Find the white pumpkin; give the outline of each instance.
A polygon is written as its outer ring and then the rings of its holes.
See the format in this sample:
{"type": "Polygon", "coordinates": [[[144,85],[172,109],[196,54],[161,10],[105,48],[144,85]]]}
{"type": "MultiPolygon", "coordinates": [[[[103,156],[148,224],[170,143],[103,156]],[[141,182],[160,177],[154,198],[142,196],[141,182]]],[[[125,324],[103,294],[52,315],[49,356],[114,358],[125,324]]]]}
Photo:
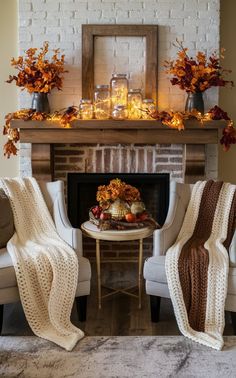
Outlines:
{"type": "Polygon", "coordinates": [[[124,219],[125,215],[130,212],[130,210],[129,205],[125,202],[119,199],[117,199],[110,205],[108,210],[107,210],[111,215],[112,219],[116,220],[120,220],[124,219]]]}
{"type": "Polygon", "coordinates": [[[136,201],[131,204],[131,213],[135,215],[143,213],[146,209],[144,203],[140,201],[136,201]]]}

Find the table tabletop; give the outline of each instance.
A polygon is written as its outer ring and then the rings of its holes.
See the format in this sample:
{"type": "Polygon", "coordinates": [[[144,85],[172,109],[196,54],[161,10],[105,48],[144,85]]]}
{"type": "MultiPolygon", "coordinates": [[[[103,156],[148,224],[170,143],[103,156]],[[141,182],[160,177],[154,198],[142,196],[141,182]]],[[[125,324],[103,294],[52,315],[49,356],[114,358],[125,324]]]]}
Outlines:
{"type": "Polygon", "coordinates": [[[146,238],[152,235],[154,230],[153,227],[149,226],[144,227],[136,229],[126,230],[103,230],[105,231],[100,230],[97,226],[90,221],[85,221],[81,226],[81,228],[84,234],[89,237],[99,240],[116,241],[121,241],[138,240],[146,238]]]}

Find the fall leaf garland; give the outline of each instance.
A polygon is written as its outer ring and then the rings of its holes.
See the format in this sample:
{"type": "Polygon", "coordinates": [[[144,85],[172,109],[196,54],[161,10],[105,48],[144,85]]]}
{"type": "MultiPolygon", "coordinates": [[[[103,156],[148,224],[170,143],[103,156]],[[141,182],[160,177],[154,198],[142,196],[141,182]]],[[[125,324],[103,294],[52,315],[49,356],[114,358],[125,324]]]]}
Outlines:
{"type": "Polygon", "coordinates": [[[3,148],[4,150],[4,154],[8,159],[12,155],[17,155],[18,148],[17,150],[16,144],[20,138],[19,130],[14,128],[10,128],[10,124],[13,119],[20,119],[25,121],[32,120],[42,121],[43,120],[54,121],[59,121],[63,127],[70,127],[70,122],[74,120],[79,118],[79,108],[75,106],[70,106],[70,107],[55,112],[51,114],[42,113],[38,112],[33,109],[23,109],[12,113],[8,113],[5,117],[5,124],[3,127],[3,135],[7,135],[8,139],[6,143],[3,148]]]}
{"type": "Polygon", "coordinates": [[[14,128],[10,128],[10,126],[11,120],[16,119],[21,119],[26,121],[29,120],[42,120],[46,119],[46,114],[37,112],[35,110],[31,109],[24,109],[12,113],[8,113],[5,117],[5,124],[3,128],[3,135],[7,135],[8,139],[6,143],[3,148],[4,150],[4,155],[8,158],[12,155],[17,155],[18,150],[15,144],[19,141],[20,137],[19,130],[14,128]]]}
{"type": "MultiPolygon", "coordinates": [[[[33,109],[23,109],[6,115],[5,118],[6,121],[3,127],[3,135],[7,135],[8,140],[4,146],[4,155],[8,158],[12,155],[17,155],[18,150],[16,145],[20,138],[18,129],[9,128],[12,119],[21,119],[25,121],[32,120],[36,120],[40,121],[45,120],[53,122],[59,122],[64,127],[71,127],[71,121],[79,119],[79,108],[75,106],[71,106],[56,112],[49,114],[37,112],[33,109]]],[[[223,111],[219,106],[215,106],[202,116],[199,112],[194,110],[191,112],[182,112],[162,111],[160,112],[156,111],[149,114],[152,118],[162,122],[163,125],[180,131],[185,129],[185,120],[193,118],[198,119],[204,126],[204,121],[209,120],[219,120],[223,119],[229,122],[223,130],[220,142],[222,144],[225,151],[229,150],[231,144],[236,144],[236,130],[233,125],[233,123],[230,119],[227,113],[223,111]]]]}
{"type": "Polygon", "coordinates": [[[233,122],[231,120],[228,124],[228,126],[224,128],[222,133],[222,137],[220,141],[220,142],[223,146],[224,151],[228,151],[231,145],[232,144],[236,144],[236,130],[233,126],[233,122]]]}
{"type": "Polygon", "coordinates": [[[64,108],[58,111],[56,111],[52,114],[50,116],[49,114],[47,119],[53,121],[59,121],[60,124],[65,127],[69,127],[71,126],[70,124],[72,121],[80,118],[79,111],[80,113],[79,107],[75,106],[69,106],[68,108],[64,108]]]}

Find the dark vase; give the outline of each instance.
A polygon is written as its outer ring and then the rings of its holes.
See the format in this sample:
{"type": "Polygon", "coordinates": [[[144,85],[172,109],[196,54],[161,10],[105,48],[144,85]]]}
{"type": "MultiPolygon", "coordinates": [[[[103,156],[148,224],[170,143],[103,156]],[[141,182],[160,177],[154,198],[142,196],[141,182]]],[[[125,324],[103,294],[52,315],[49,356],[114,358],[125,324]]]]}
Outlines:
{"type": "Polygon", "coordinates": [[[185,110],[187,112],[189,112],[195,109],[203,114],[204,114],[204,104],[202,92],[198,92],[194,93],[188,93],[188,96],[186,101],[185,110]]]}
{"type": "Polygon", "coordinates": [[[33,95],[32,99],[32,103],[31,108],[34,109],[39,112],[43,112],[47,114],[50,113],[50,108],[48,98],[48,93],[34,92],[33,95]]]}

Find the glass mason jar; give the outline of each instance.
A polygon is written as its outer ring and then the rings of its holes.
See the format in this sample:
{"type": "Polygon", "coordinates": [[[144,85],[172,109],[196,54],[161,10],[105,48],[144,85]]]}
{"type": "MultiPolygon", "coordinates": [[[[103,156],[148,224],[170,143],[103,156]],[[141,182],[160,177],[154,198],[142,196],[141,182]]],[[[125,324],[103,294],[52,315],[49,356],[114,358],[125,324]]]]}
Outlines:
{"type": "Polygon", "coordinates": [[[125,74],[112,74],[112,78],[110,82],[111,103],[112,110],[113,110],[115,106],[120,105],[126,106],[127,107],[128,84],[127,75],[125,74]]]}
{"type": "Polygon", "coordinates": [[[95,86],[94,95],[94,114],[96,119],[109,119],[110,115],[110,94],[109,85],[97,85],[95,86]]]}
{"type": "Polygon", "coordinates": [[[130,89],[128,93],[128,118],[131,119],[140,119],[142,115],[142,110],[141,112],[142,106],[142,98],[141,89],[130,89]]]}
{"type": "Polygon", "coordinates": [[[123,120],[127,118],[128,114],[128,112],[126,106],[122,105],[116,105],[113,110],[112,113],[112,118],[115,120],[123,120]]]}
{"type": "Polygon", "coordinates": [[[79,106],[80,111],[80,115],[81,119],[86,120],[94,119],[93,118],[93,105],[91,100],[87,99],[81,99],[80,104],[80,108],[79,106]]]}
{"type": "Polygon", "coordinates": [[[153,99],[143,99],[142,106],[142,119],[152,119],[152,118],[147,112],[148,110],[151,114],[152,113],[156,111],[156,107],[153,99]]]}

